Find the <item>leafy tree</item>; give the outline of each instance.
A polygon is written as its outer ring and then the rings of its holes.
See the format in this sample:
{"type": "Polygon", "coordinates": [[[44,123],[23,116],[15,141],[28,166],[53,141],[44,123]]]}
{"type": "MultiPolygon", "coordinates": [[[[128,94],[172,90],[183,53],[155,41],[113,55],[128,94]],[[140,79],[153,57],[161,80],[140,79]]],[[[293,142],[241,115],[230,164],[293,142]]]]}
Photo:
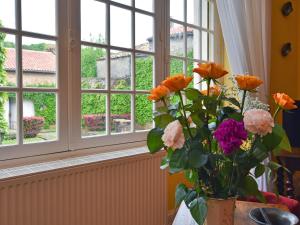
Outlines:
{"type": "Polygon", "coordinates": [[[22,48],[24,49],[38,51],[47,51],[49,49],[49,45],[45,43],[39,43],[35,44],[25,45],[23,43],[22,48]]]}
{"type": "MultiPolygon", "coordinates": [[[[7,83],[7,77],[6,73],[4,69],[4,65],[6,57],[5,53],[6,55],[4,44],[5,36],[7,36],[3,33],[0,33],[0,86],[5,86],[7,83]]],[[[7,95],[3,92],[0,92],[0,132],[3,133],[7,133],[7,131],[8,127],[7,122],[4,117],[4,113],[5,109],[4,110],[4,105],[7,99],[7,95]]],[[[0,27],[2,27],[2,24],[0,20],[0,27]]]]}
{"type": "Polygon", "coordinates": [[[83,77],[96,77],[97,75],[97,60],[98,60],[104,56],[105,52],[101,49],[93,47],[83,47],[81,51],[81,73],[83,77]]]}

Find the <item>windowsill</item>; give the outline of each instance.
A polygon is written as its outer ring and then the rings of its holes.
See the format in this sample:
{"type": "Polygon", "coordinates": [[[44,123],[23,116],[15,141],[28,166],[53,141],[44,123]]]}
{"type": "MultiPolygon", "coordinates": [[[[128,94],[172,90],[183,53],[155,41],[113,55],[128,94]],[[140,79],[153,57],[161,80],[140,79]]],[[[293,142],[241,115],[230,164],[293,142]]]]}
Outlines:
{"type": "Polygon", "coordinates": [[[119,145],[117,150],[112,148],[116,148],[117,146],[111,146],[111,151],[105,151],[105,149],[101,148],[88,149],[54,154],[27,158],[15,160],[11,160],[6,162],[6,166],[0,169],[0,180],[3,179],[13,178],[18,176],[22,176],[35,173],[48,171],[53,170],[66,168],[76,166],[93,163],[120,158],[143,154],[149,152],[143,141],[143,145],[139,144],[141,146],[134,146],[127,144],[127,147],[119,148],[123,145],[119,145]]]}

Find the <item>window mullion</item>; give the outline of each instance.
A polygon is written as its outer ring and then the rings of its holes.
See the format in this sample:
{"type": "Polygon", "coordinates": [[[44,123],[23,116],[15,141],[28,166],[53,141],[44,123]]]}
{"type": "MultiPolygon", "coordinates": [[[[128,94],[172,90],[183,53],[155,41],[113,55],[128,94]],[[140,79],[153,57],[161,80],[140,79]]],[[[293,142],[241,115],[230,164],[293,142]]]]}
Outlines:
{"type": "Polygon", "coordinates": [[[106,14],[107,12],[106,20],[106,24],[107,42],[108,46],[107,53],[107,89],[108,93],[106,97],[106,131],[107,135],[111,135],[111,47],[110,49],[111,41],[111,34],[110,25],[111,21],[110,16],[111,16],[110,12],[110,3],[107,3],[106,6],[106,14]]]}
{"type": "MultiPolygon", "coordinates": [[[[136,76],[135,61],[136,57],[135,52],[134,50],[131,55],[132,59],[131,57],[131,90],[135,93],[131,95],[131,131],[134,132],[135,130],[135,116],[136,112],[135,107],[136,93],[135,95],[136,85],[136,76]]],[[[132,32],[131,36],[132,45],[132,49],[135,50],[136,43],[135,36],[136,31],[135,28],[135,12],[133,9],[131,12],[131,26],[132,26],[131,30],[132,32]]],[[[132,0],[132,3],[134,9],[135,7],[135,0],[132,0]]]]}

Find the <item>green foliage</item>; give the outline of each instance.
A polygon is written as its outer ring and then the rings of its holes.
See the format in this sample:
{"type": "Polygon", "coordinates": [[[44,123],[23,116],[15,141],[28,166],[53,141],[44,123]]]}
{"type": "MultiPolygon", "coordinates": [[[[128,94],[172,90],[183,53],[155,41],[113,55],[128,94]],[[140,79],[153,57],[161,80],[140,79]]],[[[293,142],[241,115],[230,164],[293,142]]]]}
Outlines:
{"type": "Polygon", "coordinates": [[[163,130],[158,128],[153,128],[148,134],[147,139],[147,143],[150,153],[154,153],[157,152],[163,148],[163,146],[164,146],[162,141],[161,138],[163,134],[163,130]]]}
{"type": "MultiPolygon", "coordinates": [[[[6,57],[6,54],[4,44],[5,36],[7,36],[3,33],[0,33],[0,86],[5,86],[7,83],[7,77],[6,73],[4,69],[4,65],[6,57]]],[[[7,133],[8,125],[4,117],[4,111],[5,111],[4,107],[5,103],[7,100],[7,94],[6,94],[3,92],[1,92],[0,95],[0,132],[7,133]]],[[[2,24],[0,20],[0,27],[2,27],[2,24]]]]}
{"type": "Polygon", "coordinates": [[[82,77],[96,77],[97,75],[97,61],[103,57],[104,57],[105,53],[103,49],[92,47],[83,47],[81,51],[81,73],[82,77]]]}
{"type": "Polygon", "coordinates": [[[23,44],[22,47],[24,49],[38,51],[47,51],[49,49],[49,45],[45,43],[38,43],[36,44],[31,44],[29,45],[23,44]]]}
{"type": "Polygon", "coordinates": [[[136,58],[136,89],[139,90],[148,90],[152,88],[153,82],[153,61],[152,57],[143,57],[141,58],[136,58]]]}
{"type": "Polygon", "coordinates": [[[191,214],[195,220],[199,225],[203,225],[206,218],[208,207],[207,209],[207,205],[205,199],[201,197],[198,197],[191,202],[190,206],[190,210],[191,214]]]}

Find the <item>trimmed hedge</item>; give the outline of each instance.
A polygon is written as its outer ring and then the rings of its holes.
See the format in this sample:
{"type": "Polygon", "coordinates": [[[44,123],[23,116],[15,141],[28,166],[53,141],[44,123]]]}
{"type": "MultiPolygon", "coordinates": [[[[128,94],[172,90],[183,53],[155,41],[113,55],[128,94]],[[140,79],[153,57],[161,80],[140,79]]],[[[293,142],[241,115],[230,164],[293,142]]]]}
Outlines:
{"type": "MultiPolygon", "coordinates": [[[[83,115],[84,125],[84,127],[88,129],[90,131],[94,131],[105,130],[106,115],[104,114],[102,114],[97,115],[83,115]]],[[[111,115],[111,119],[123,119],[130,120],[130,114],[123,114],[119,115],[111,115]]]]}
{"type": "Polygon", "coordinates": [[[45,119],[42,117],[24,117],[23,119],[24,133],[24,137],[27,138],[32,138],[37,136],[37,134],[39,134],[44,126],[45,119]]]}

